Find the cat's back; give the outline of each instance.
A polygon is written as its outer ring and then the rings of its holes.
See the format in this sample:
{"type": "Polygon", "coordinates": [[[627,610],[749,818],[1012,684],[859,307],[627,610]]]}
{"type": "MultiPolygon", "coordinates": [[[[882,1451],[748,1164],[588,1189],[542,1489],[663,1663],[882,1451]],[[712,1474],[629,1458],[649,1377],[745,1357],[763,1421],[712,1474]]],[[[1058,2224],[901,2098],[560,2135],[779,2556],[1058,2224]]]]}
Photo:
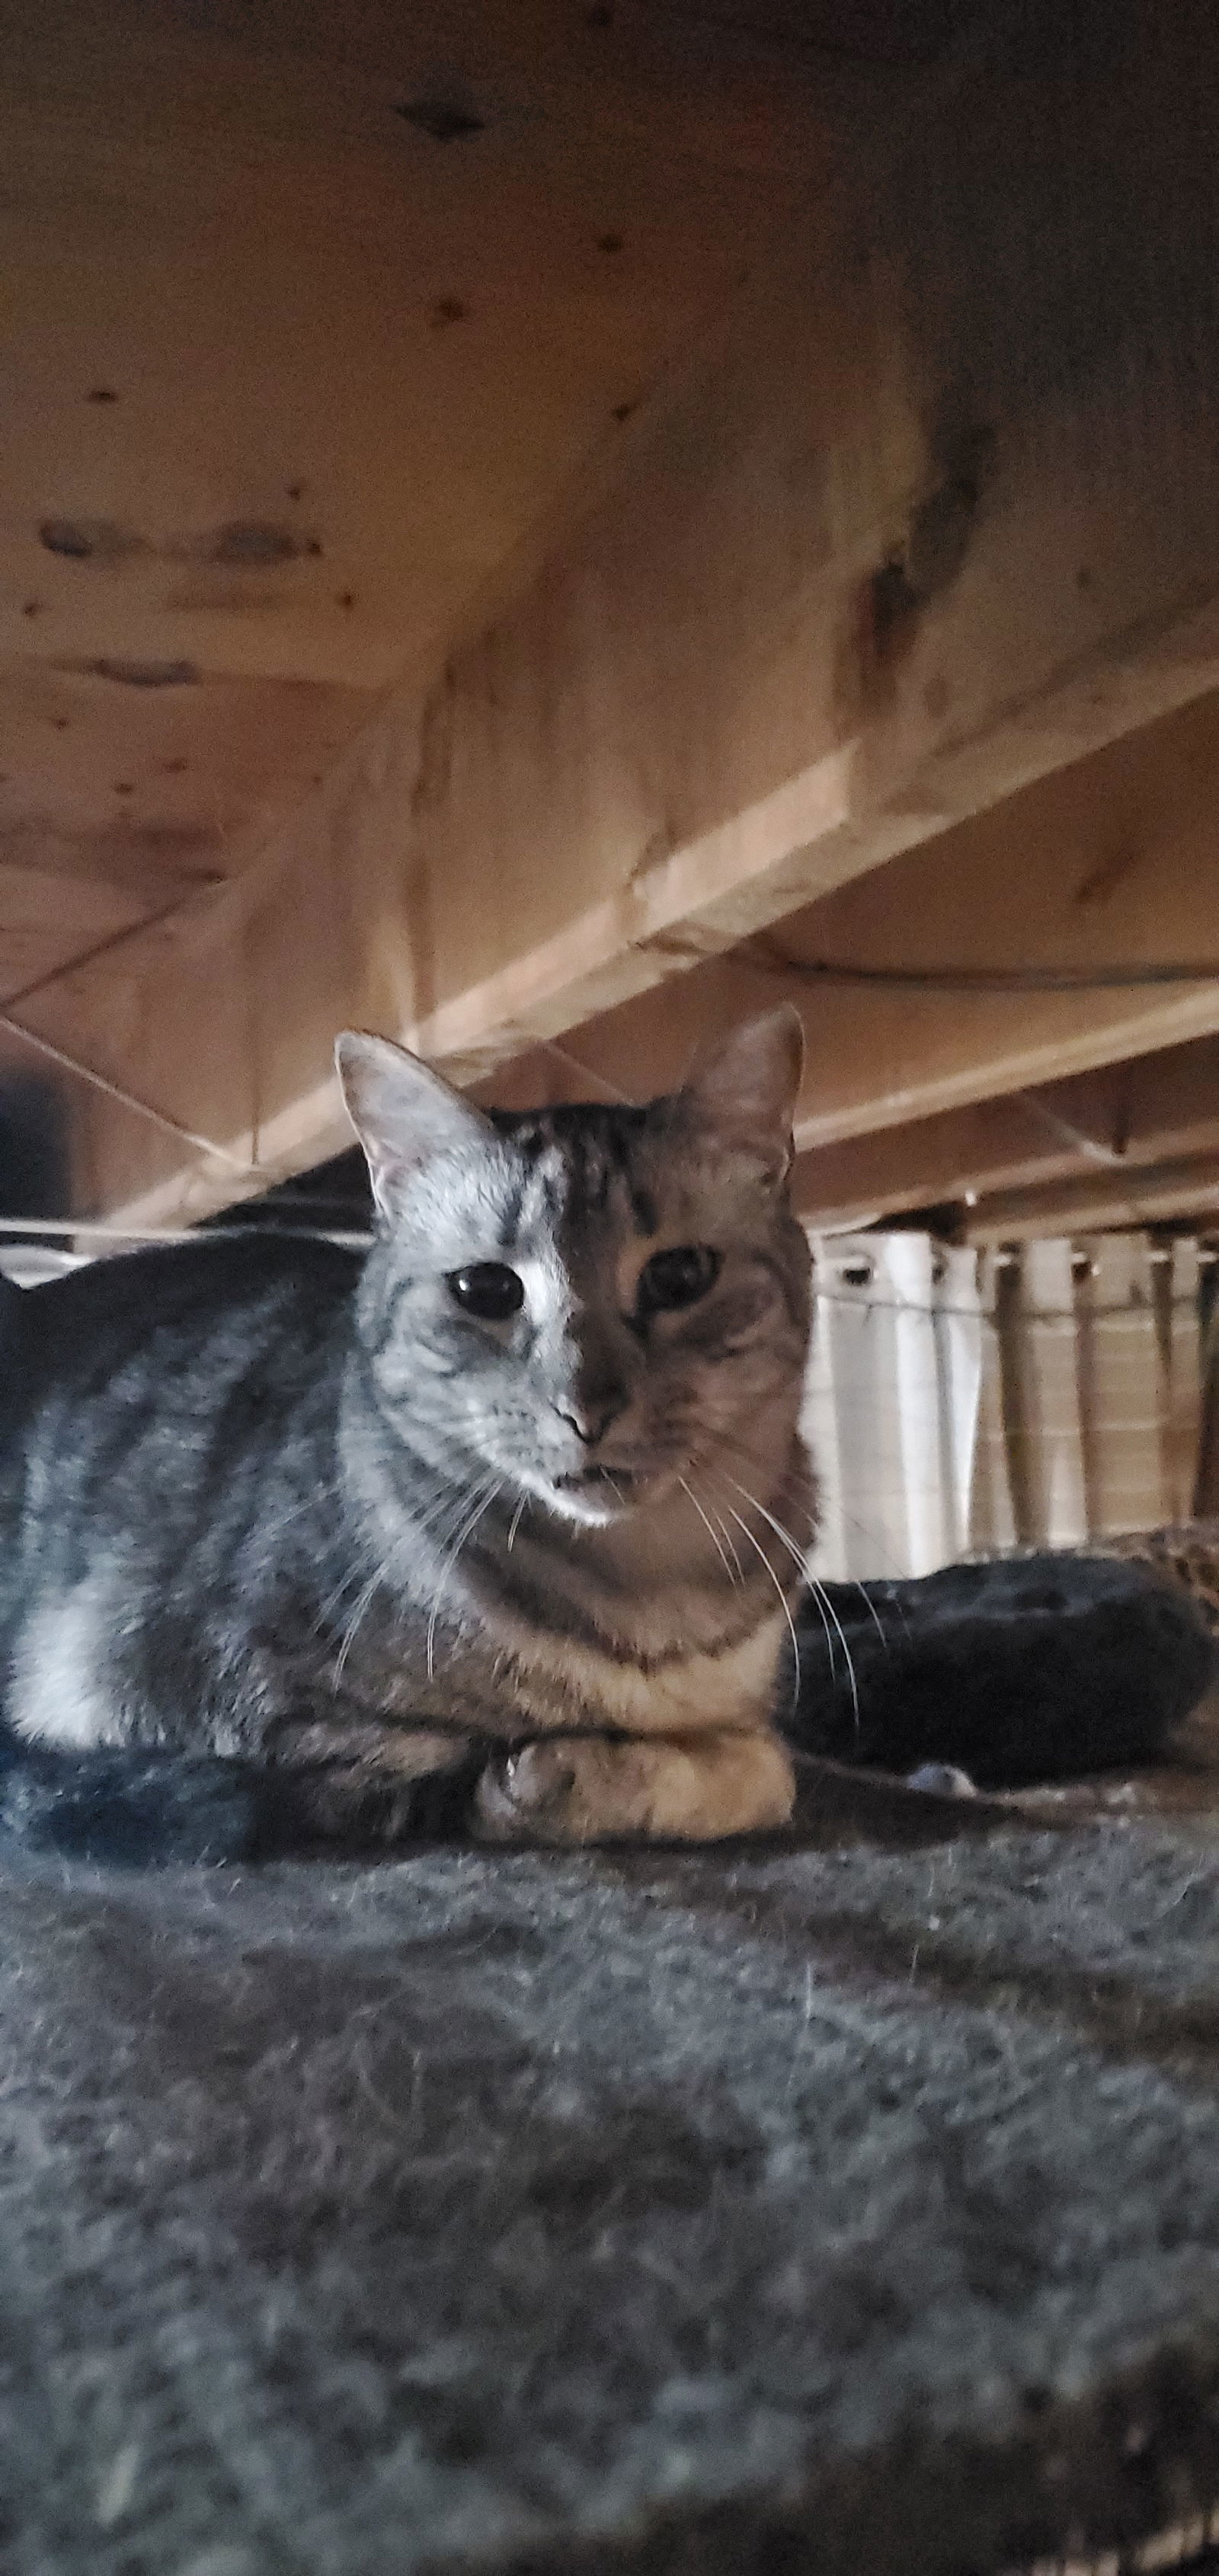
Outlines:
{"type": "Polygon", "coordinates": [[[29,1291],[13,1290],[0,1313],[0,1343],[27,1402],[57,1390],[94,1391],[131,1364],[152,1375],[200,1359],[209,1371],[225,1374],[257,1359],[264,1368],[315,1351],[348,1309],[362,1268],[359,1256],[317,1240],[276,1238],[250,1229],[247,1235],[137,1252],[100,1261],[29,1291]]]}
{"type": "Polygon", "coordinates": [[[308,1239],[276,1240],[251,1230],[246,1236],[114,1257],[28,1291],[0,1310],[4,1395],[0,1459],[0,1526],[5,1536],[5,1617],[20,1605],[22,1578],[12,1547],[19,1538],[33,1542],[40,1581],[66,1553],[95,1551],[113,1529],[140,1530],[145,1549],[171,1551],[205,1523],[220,1532],[256,1509],[259,1481],[290,1469],[333,1411],[347,1343],[347,1323],[361,1267],[360,1257],[308,1239]]]}
{"type": "Polygon", "coordinates": [[[246,1446],[257,1423],[268,1439],[319,1397],[340,1367],[347,1320],[361,1268],[359,1257],[323,1243],[262,1237],[251,1230],[249,1236],[113,1257],[28,1291],[14,1291],[19,1309],[0,1314],[4,1385],[1,1487],[10,1510],[31,1463],[39,1461],[65,1493],[69,1468],[104,1455],[117,1459],[155,1443],[165,1470],[206,1448],[246,1446]]]}
{"type": "Polygon", "coordinates": [[[113,1740],[134,1709],[159,1740],[174,1716],[154,1675],[176,1675],[174,1707],[205,1697],[232,1584],[255,1597],[279,1578],[278,1530],[333,1484],[334,1433],[360,1259],[320,1243],[249,1235],[113,1258],[21,1294],[20,1311],[0,1310],[9,1417],[0,1444],[0,1654],[7,1705],[21,1731],[75,1745],[113,1740]]]}

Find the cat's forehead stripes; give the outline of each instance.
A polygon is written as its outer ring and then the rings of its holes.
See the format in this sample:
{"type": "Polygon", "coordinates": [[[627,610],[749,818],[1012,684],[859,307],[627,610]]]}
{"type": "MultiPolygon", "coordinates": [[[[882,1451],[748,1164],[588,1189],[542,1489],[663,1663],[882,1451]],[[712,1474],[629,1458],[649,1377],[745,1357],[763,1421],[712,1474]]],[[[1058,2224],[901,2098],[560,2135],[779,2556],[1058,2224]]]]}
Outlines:
{"type": "Polygon", "coordinates": [[[655,1196],[641,1168],[647,1113],[637,1109],[580,1104],[519,1116],[500,1114],[495,1120],[517,1163],[519,1179],[505,1213],[506,1245],[538,1221],[579,1236],[593,1217],[617,1212],[642,1238],[655,1234],[659,1220],[655,1196]]]}

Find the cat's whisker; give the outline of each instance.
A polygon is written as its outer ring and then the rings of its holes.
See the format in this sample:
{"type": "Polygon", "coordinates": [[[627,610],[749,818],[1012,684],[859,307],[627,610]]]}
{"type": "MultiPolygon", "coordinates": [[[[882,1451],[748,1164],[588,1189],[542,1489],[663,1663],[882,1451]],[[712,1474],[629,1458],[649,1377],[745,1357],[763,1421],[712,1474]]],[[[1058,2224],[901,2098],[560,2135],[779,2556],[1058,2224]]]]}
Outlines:
{"type": "Polygon", "coordinates": [[[461,1552],[485,1512],[502,1489],[506,1480],[503,1476],[495,1478],[484,1490],[478,1502],[463,1522],[451,1551],[444,1561],[439,1582],[435,1590],[427,1628],[425,1657],[428,1680],[434,1679],[434,1656],[435,1632],[443,1595],[461,1552]]]}
{"type": "Polygon", "coordinates": [[[744,1572],[739,1555],[726,1524],[708,1497],[704,1496],[711,1517],[727,1549],[735,1571],[735,1579],[738,1585],[743,1585],[745,1578],[744,1572]]]}
{"type": "Polygon", "coordinates": [[[513,1512],[507,1535],[506,1552],[511,1554],[522,1517],[531,1498],[527,1492],[523,1492],[513,1512]]]}
{"type": "Polygon", "coordinates": [[[358,1629],[379,1587],[386,1568],[381,1564],[363,1587],[358,1597],[356,1605],[343,1636],[335,1664],[332,1678],[333,1686],[337,1688],[358,1629]]]}
{"type": "Polygon", "coordinates": [[[801,1550],[790,1532],[751,1491],[734,1478],[721,1471],[728,1483],[755,1509],[788,1549],[823,1612],[828,1614],[842,1648],[851,1692],[855,1730],[859,1731],[860,1711],[857,1678],[849,1643],[837,1612],[824,1586],[809,1568],[806,1551],[801,1550]]]}
{"type": "Polygon", "coordinates": [[[478,1480],[474,1486],[467,1484],[461,1487],[456,1496],[445,1494],[433,1506],[412,1521],[412,1535],[430,1540],[434,1548],[442,1551],[452,1539],[471,1501],[471,1492],[483,1492],[483,1480],[478,1480]]]}
{"type": "MultiPolygon", "coordinates": [[[[383,1583],[397,1557],[403,1553],[409,1541],[405,1532],[381,1559],[371,1576],[364,1582],[340,1644],[331,1683],[337,1687],[356,1636],[379,1586],[383,1583]]],[[[410,1538],[430,1537],[442,1548],[449,1543],[469,1504],[469,1489],[465,1489],[454,1507],[453,1498],[446,1494],[410,1523],[410,1538]]],[[[320,1632],[358,1578],[359,1570],[349,1573],[324,1603],[314,1629],[320,1632]]]]}
{"type": "MultiPolygon", "coordinates": [[[[364,1577],[364,1562],[350,1566],[319,1606],[315,1625],[320,1631],[351,1591],[364,1577]]],[[[453,1497],[446,1492],[431,1508],[411,1517],[410,1535],[426,1534],[437,1524],[453,1515],[453,1497]]],[[[458,1509],[458,1518],[468,1497],[463,1493],[458,1509]]],[[[382,1559],[382,1571],[389,1560],[382,1559]]],[[[399,1545],[405,1544],[405,1534],[399,1545]]]]}
{"type": "Polygon", "coordinates": [[[794,1662],[794,1675],[791,1705],[794,1709],[798,1702],[801,1671],[801,1662],[798,1638],[785,1592],[772,1564],[760,1542],[744,1520],[732,1507],[725,1505],[728,1516],[736,1522],[760,1559],[777,1594],[791,1640],[794,1662]]]}
{"type": "Polygon", "coordinates": [[[730,1582],[734,1579],[727,1554],[710,1521],[686,1479],[680,1476],[678,1482],[681,1490],[685,1493],[712,1541],[730,1582]]]}
{"type": "MultiPolygon", "coordinates": [[[[771,1487],[772,1491],[781,1492],[784,1487],[795,1487],[801,1500],[792,1515],[807,1525],[807,1537],[801,1552],[801,1562],[812,1547],[818,1527],[818,1513],[816,1503],[809,1498],[807,1472],[793,1467],[783,1469],[771,1487]]],[[[723,1432],[717,1432],[715,1442],[716,1451],[728,1451],[748,1466],[756,1468],[758,1463],[755,1453],[742,1442],[723,1432]]],[[[792,1544],[796,1544],[793,1532],[786,1533],[792,1544]]],[[[737,1491],[745,1492],[746,1488],[738,1486],[737,1491]]]]}
{"type": "Polygon", "coordinates": [[[265,1537],[277,1537],[307,1512],[318,1508],[319,1497],[312,1493],[301,1498],[288,1509],[273,1516],[265,1516],[260,1519],[260,1534],[265,1537]]]}
{"type": "Polygon", "coordinates": [[[873,1622],[882,1645],[886,1652],[890,1651],[888,1636],[874,1604],[863,1582],[857,1578],[852,1578],[852,1586],[859,1594],[873,1622]]]}
{"type": "Polygon", "coordinates": [[[791,1532],[759,1499],[750,1489],[721,1469],[719,1473],[721,1481],[727,1484],[758,1513],[780,1540],[804,1578],[808,1579],[807,1551],[801,1548],[791,1532]]]}
{"type": "Polygon", "coordinates": [[[313,1623],[314,1634],[321,1634],[341,1605],[361,1578],[362,1565],[349,1569],[340,1581],[325,1597],[318,1607],[313,1623]]]}
{"type": "Polygon", "coordinates": [[[809,1576],[812,1595],[824,1615],[827,1610],[843,1648],[852,1700],[854,1731],[858,1737],[860,1725],[860,1708],[856,1673],[849,1645],[837,1613],[824,1585],[814,1576],[809,1576]]]}
{"type": "Polygon", "coordinates": [[[837,1668],[834,1638],[820,1590],[815,1581],[810,1578],[810,1597],[816,1606],[825,1637],[829,1667],[830,1684],[832,1689],[836,1688],[837,1668]]]}

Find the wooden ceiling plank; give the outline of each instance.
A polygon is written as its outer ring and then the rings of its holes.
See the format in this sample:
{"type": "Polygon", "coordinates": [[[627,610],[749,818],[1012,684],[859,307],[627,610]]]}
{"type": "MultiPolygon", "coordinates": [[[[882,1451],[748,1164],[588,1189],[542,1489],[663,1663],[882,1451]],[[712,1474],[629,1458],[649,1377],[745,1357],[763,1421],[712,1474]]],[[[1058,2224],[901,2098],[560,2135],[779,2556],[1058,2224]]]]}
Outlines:
{"type": "MultiPolygon", "coordinates": [[[[807,1033],[807,1078],[797,1120],[797,1142],[804,1155],[963,1112],[969,1104],[1047,1086],[1042,1125],[1056,1116],[1104,1147],[1106,1113],[1091,1070],[1124,1059],[1139,1098],[1135,1063],[1148,1053],[1177,1049],[1209,1080],[1208,1034],[1219,1029],[1219,973],[1198,982],[1067,991],[965,992],[822,981],[814,970],[818,959],[878,972],[944,968],[1073,974],[1083,979],[1111,967],[1219,961],[1219,883],[1214,864],[1214,814],[1219,793],[1219,696],[1212,694],[1080,761],[789,917],[770,934],[693,969],[659,995],[642,996],[582,1026],[570,1046],[595,1080],[636,1092],[673,1081],[705,1030],[786,997],[801,1009],[807,1033]]],[[[1017,1163],[1047,1145],[1023,1119],[1010,1143],[1017,1163]]],[[[1174,1113],[1149,1095],[1145,1114],[1150,1126],[1174,1113]]],[[[1113,1133],[1142,1113],[1118,1101],[1113,1133]]],[[[882,1157],[872,1167],[889,1187],[894,1167],[882,1157]]]]}
{"type": "Polygon", "coordinates": [[[1018,1093],[806,1152],[797,1158],[794,1175],[795,1204],[810,1223],[829,1228],[857,1225],[931,1206],[978,1201],[982,1212],[968,1223],[987,1223],[995,1195],[1107,1177],[1115,1189],[1137,1188],[1140,1169],[1219,1155],[1219,1039],[1209,1038],[1027,1093],[1018,1093]],[[1088,1140],[1087,1156],[1071,1143],[1072,1135],[1088,1140]]]}
{"type": "Polygon", "coordinates": [[[1139,1229],[1176,1220],[1213,1220],[1219,1213],[1219,1151],[1213,1150],[1194,1159],[1149,1166],[1135,1171],[1092,1172],[1041,1187],[997,1193],[965,1217],[962,1239],[979,1245],[1085,1234],[1104,1229],[1139,1229]]]}
{"type": "MultiPolygon", "coordinates": [[[[1219,207],[1209,183],[1209,96],[1219,65],[1219,22],[1196,0],[1152,22],[1136,0],[1073,0],[1033,54],[1004,50],[947,78],[755,276],[708,357],[637,432],[613,490],[427,692],[397,697],[258,871],[216,900],[205,932],[141,946],[56,988],[47,1009],[82,1019],[112,1056],[121,989],[139,996],[123,1021],[161,1061],[158,1021],[176,1033],[168,1080],[184,1122],[217,1133],[209,1035],[217,979],[246,991],[245,1134],[256,1124],[272,1172],[325,1153],[339,1132],[327,1057],[333,1028],[351,1019],[391,1029],[468,1081],[671,977],[1086,752],[1198,696],[1219,680],[1219,493],[1213,473],[1213,383],[1219,370],[1219,207]]],[[[1072,1055],[1069,1006],[1039,1000],[1040,1052],[1010,1032],[983,1081],[959,1066],[926,1083],[908,1019],[880,1022],[893,1061],[884,1098],[857,1046],[859,996],[817,995],[823,1068],[839,1031],[853,1068],[832,1111],[804,1119],[805,1144],[1098,1059],[1108,1039],[1098,1012],[1072,1055]]],[[[185,1175],[96,1118],[88,1158],[103,1203],[171,1209],[185,1175]]],[[[1117,1020],[1124,1051],[1211,1026],[1210,1003],[1189,998],[1117,1020]]],[[[119,1071],[147,1096],[145,1070],[118,1046],[119,1071]]],[[[956,1001],[946,1015],[974,1030],[978,1013],[956,1001]]]]}
{"type": "Polygon", "coordinates": [[[338,14],[318,0],[234,11],[225,0],[12,0],[0,69],[0,261],[6,285],[0,368],[0,860],[149,891],[235,874],[303,802],[394,681],[426,671],[544,512],[607,466],[630,408],[834,150],[813,67],[787,50],[746,61],[736,38],[651,28],[626,1],[604,28],[560,0],[357,0],[338,14]],[[458,140],[438,139],[433,114],[454,88],[469,98],[458,140]]]}

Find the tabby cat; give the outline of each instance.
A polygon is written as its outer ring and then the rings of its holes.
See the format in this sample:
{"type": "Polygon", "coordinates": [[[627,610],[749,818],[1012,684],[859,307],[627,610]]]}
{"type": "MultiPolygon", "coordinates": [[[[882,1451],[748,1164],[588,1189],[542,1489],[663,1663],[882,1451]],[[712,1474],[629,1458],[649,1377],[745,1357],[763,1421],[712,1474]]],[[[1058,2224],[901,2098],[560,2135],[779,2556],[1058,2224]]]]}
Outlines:
{"type": "Polygon", "coordinates": [[[737,1029],[674,1093],[642,1107],[571,1106],[533,1114],[484,1113],[387,1040],[348,1033],[337,1051],[346,1100],[370,1167],[378,1219],[368,1255],[258,1236],[117,1258],[20,1296],[7,1310],[9,1424],[0,1487],[6,1537],[0,1599],[6,1718],[17,1739],[78,1754],[119,1746],[226,1756],[292,1780],[314,1831],[402,1833],[416,1819],[418,1784],[435,1774],[468,1780],[472,1826],[485,1839],[580,1843],[628,1833],[705,1838],[781,1823],[793,1804],[792,1761],[770,1725],[814,1508],[798,1422],[809,1322],[809,1254],[785,1192],[802,1052],[798,1016],[784,1009],[737,1029]]]}

